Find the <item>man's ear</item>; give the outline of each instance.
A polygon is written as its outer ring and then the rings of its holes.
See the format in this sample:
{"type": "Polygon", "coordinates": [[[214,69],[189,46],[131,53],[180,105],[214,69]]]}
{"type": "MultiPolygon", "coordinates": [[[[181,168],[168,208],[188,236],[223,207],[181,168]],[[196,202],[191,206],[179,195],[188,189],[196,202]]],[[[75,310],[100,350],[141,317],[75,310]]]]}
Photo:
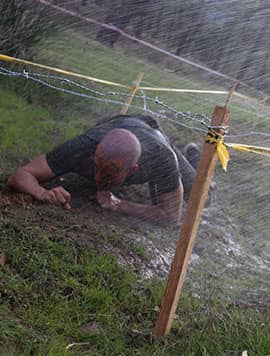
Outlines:
{"type": "Polygon", "coordinates": [[[129,168],[128,175],[128,176],[131,175],[135,174],[138,170],[139,168],[138,164],[137,164],[133,165],[133,166],[129,168]]]}

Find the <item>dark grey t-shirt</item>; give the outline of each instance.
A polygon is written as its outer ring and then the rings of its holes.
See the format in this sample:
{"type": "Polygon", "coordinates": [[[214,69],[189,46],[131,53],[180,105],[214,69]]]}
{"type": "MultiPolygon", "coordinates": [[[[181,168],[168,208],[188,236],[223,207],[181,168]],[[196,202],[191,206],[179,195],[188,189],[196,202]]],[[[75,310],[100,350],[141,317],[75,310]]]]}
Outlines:
{"type": "Polygon", "coordinates": [[[46,157],[48,164],[56,176],[71,172],[77,173],[87,178],[93,186],[95,186],[94,171],[94,157],[97,145],[106,134],[111,130],[117,128],[123,128],[128,130],[135,134],[141,144],[142,152],[138,163],[139,169],[135,174],[127,178],[124,185],[149,183],[150,192],[153,203],[156,203],[158,195],[170,192],[176,189],[179,185],[179,179],[180,175],[177,157],[168,140],[161,132],[156,121],[150,117],[137,115],[135,116],[116,116],[112,118],[106,119],[94,127],[88,130],[83,134],[75,138],[68,141],[47,154],[46,157]]]}

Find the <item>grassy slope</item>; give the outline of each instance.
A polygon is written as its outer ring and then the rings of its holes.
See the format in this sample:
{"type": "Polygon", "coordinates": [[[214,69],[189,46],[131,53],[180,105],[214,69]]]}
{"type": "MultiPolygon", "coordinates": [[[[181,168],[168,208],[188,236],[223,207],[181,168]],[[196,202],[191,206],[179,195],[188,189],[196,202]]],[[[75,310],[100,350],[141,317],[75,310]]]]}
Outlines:
{"type": "MultiPolygon", "coordinates": [[[[152,340],[150,334],[156,315],[153,308],[160,302],[161,286],[153,282],[147,286],[132,273],[121,268],[111,256],[97,255],[85,245],[78,245],[59,224],[49,226],[39,223],[45,219],[62,221],[69,218],[23,204],[26,216],[12,206],[12,201],[3,199],[1,203],[0,228],[1,236],[1,250],[7,254],[7,263],[0,271],[1,309],[0,354],[47,354],[54,355],[75,354],[101,355],[114,354],[200,355],[205,354],[214,355],[235,350],[236,354],[247,348],[251,355],[264,355],[270,350],[269,331],[269,320],[266,309],[262,314],[255,309],[220,305],[208,296],[205,300],[197,300],[188,295],[182,298],[180,318],[175,322],[173,334],[166,340],[152,340]],[[67,352],[64,347],[73,342],[86,342],[86,345],[76,345],[67,352]]],[[[2,88],[0,97],[1,155],[0,172],[5,173],[22,160],[39,154],[78,132],[104,115],[118,112],[119,108],[66,96],[41,89],[39,105],[32,104],[12,91],[2,88]]],[[[161,71],[148,63],[105,48],[74,33],[57,38],[49,47],[42,47],[38,60],[65,68],[124,83],[130,83],[143,68],[146,82],[159,86],[182,87],[181,83],[185,80],[189,83],[190,78],[179,78],[171,73],[161,71]]],[[[202,111],[210,114],[214,106],[213,101],[185,95],[165,96],[161,99],[181,110],[202,111]]],[[[234,106],[241,120],[247,116],[237,101],[234,106]]],[[[29,84],[24,93],[30,91],[35,104],[35,86],[29,84]]],[[[95,233],[96,240],[104,238],[104,233],[95,233]]],[[[175,126],[164,125],[175,134],[175,126]]],[[[186,135],[183,143],[191,137],[189,130],[186,135]]],[[[261,127],[267,127],[264,121],[261,127]]]]}
{"type": "MultiPolygon", "coordinates": [[[[164,339],[158,340],[152,339],[151,332],[157,316],[155,308],[160,303],[162,284],[157,281],[144,282],[133,273],[119,266],[114,258],[107,254],[99,254],[89,247],[87,240],[83,243],[79,238],[82,228],[76,219],[52,208],[40,209],[36,206],[25,205],[23,211],[21,206],[7,199],[1,201],[1,216],[0,220],[1,248],[7,255],[7,263],[0,271],[1,281],[0,286],[2,303],[0,307],[1,318],[0,335],[1,355],[45,355],[150,355],[219,355],[233,351],[237,355],[246,348],[250,355],[266,355],[270,345],[269,335],[270,327],[267,309],[259,310],[255,307],[239,306],[220,303],[210,291],[199,299],[192,297],[186,288],[179,307],[179,317],[175,320],[171,335],[164,339]],[[67,351],[66,347],[72,343],[79,343],[67,351]]],[[[117,231],[111,232],[97,228],[93,240],[98,244],[103,244],[109,239],[113,241],[121,239],[117,231]]],[[[88,233],[92,235],[89,228],[88,233]]]]}

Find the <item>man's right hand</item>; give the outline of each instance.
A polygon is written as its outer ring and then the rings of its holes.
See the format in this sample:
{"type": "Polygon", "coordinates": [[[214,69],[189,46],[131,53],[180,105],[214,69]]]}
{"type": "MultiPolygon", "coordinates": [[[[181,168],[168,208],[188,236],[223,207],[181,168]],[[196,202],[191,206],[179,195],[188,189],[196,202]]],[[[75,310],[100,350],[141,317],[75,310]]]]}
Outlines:
{"type": "Polygon", "coordinates": [[[66,209],[71,209],[70,200],[71,202],[71,197],[70,193],[65,190],[62,186],[58,186],[49,190],[45,190],[38,198],[39,200],[52,205],[61,206],[66,209]]]}
{"type": "Polygon", "coordinates": [[[47,190],[41,186],[40,182],[50,181],[49,180],[55,177],[55,175],[48,165],[45,154],[43,154],[35,159],[24,166],[20,167],[9,177],[7,182],[9,186],[15,189],[20,192],[24,193],[29,194],[38,200],[42,201],[46,203],[58,206],[62,206],[66,209],[70,209],[72,207],[70,205],[71,197],[70,193],[65,190],[62,186],[60,186],[47,190]]]}

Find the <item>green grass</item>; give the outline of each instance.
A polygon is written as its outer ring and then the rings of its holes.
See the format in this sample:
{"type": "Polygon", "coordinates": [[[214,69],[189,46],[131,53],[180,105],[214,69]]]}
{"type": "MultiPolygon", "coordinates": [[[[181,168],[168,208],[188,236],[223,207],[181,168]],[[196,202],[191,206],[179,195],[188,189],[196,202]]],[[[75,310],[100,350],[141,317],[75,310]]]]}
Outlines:
{"type": "MultiPolygon", "coordinates": [[[[226,87],[219,86],[201,78],[199,75],[178,73],[173,71],[169,66],[168,70],[166,67],[164,56],[157,54],[157,58],[161,59],[159,65],[149,61],[142,51],[141,55],[134,55],[137,51],[125,49],[125,51],[119,48],[117,50],[105,47],[99,43],[90,39],[75,31],[68,30],[41,44],[39,50],[36,61],[41,63],[50,64],[57,67],[98,78],[107,80],[130,86],[141,72],[144,73],[142,85],[156,87],[196,89],[229,90],[232,84],[228,82],[226,87]]],[[[181,111],[189,111],[203,113],[210,115],[216,105],[224,105],[226,101],[226,95],[154,92],[146,92],[147,96],[154,98],[157,96],[167,104],[172,106],[181,111]]],[[[267,106],[259,108],[259,102],[255,100],[248,101],[234,96],[231,103],[232,114],[242,123],[254,123],[254,115],[263,114],[267,117],[267,106]]],[[[92,88],[98,88],[104,91],[108,90],[125,91],[116,87],[106,86],[87,81],[85,82],[92,88]]],[[[110,109],[117,112],[121,109],[110,106],[110,109]]],[[[240,87],[239,91],[245,94],[245,88],[240,87]]]]}
{"type": "Polygon", "coordinates": [[[75,355],[79,354],[92,355],[127,355],[132,354],[147,355],[151,354],[162,355],[210,355],[225,354],[231,350],[237,355],[246,348],[250,355],[266,355],[270,345],[269,333],[270,327],[268,312],[261,313],[255,309],[225,305],[214,301],[214,296],[204,301],[197,299],[186,293],[181,299],[178,316],[174,323],[171,335],[164,339],[153,339],[151,334],[157,315],[154,309],[159,303],[162,292],[162,283],[153,281],[148,283],[138,280],[135,274],[120,267],[114,258],[108,255],[100,255],[63,237],[61,233],[49,233],[36,226],[29,226],[28,222],[16,226],[9,218],[7,211],[0,219],[1,242],[0,249],[6,253],[7,263],[0,271],[1,282],[0,287],[2,304],[0,308],[1,318],[0,347],[4,350],[13,350],[15,354],[26,355],[32,354],[39,355],[75,355]],[[87,344],[74,346],[67,352],[66,347],[74,342],[87,344]]]}
{"type": "Polygon", "coordinates": [[[58,143],[78,133],[78,130],[67,123],[64,125],[54,119],[48,110],[40,105],[33,105],[28,103],[26,99],[16,94],[10,90],[2,89],[0,92],[0,118],[1,136],[0,145],[1,157],[0,170],[13,169],[19,160],[30,159],[51,149],[58,143]]]}

